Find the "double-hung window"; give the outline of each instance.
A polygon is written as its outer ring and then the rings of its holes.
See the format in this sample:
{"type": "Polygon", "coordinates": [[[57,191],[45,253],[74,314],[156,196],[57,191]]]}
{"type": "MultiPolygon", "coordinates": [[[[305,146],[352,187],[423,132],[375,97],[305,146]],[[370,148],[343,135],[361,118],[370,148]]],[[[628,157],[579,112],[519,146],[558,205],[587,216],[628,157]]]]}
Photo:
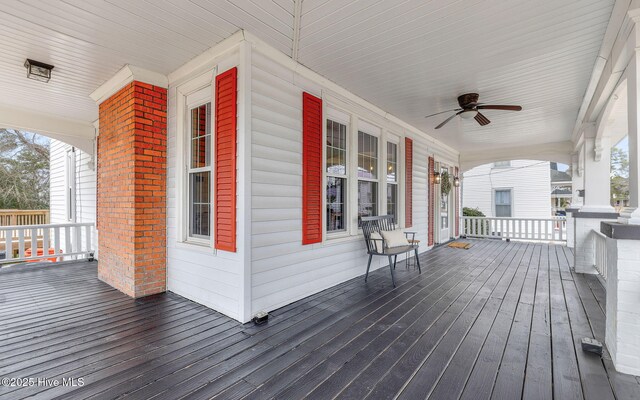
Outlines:
{"type": "Polygon", "coordinates": [[[495,190],[494,194],[495,200],[495,217],[512,217],[512,193],[511,189],[502,189],[500,190],[495,190]]]}
{"type": "Polygon", "coordinates": [[[374,136],[358,130],[358,166],[357,170],[358,182],[358,218],[378,215],[378,138],[374,136]]]}
{"type": "Polygon", "coordinates": [[[188,137],[187,179],[188,183],[187,201],[188,207],[188,239],[209,240],[211,236],[212,204],[211,194],[212,184],[211,105],[211,101],[188,107],[189,132],[188,137]]]}
{"type": "Polygon", "coordinates": [[[387,215],[393,215],[395,223],[398,223],[398,175],[397,171],[398,149],[398,145],[391,142],[387,142],[387,166],[386,171],[387,193],[387,215]]]}
{"type": "Polygon", "coordinates": [[[326,174],[327,178],[326,189],[326,229],[328,233],[342,231],[346,231],[346,220],[347,178],[347,125],[328,119],[327,118],[326,137],[326,174]]]}

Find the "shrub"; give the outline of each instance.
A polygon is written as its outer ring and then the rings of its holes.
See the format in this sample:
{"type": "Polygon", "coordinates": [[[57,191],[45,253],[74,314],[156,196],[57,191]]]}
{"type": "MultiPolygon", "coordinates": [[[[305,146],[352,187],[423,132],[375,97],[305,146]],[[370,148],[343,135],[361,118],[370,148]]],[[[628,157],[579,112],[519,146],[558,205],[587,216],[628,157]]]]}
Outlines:
{"type": "Polygon", "coordinates": [[[477,208],[475,208],[463,207],[463,216],[480,217],[485,217],[486,215],[481,211],[477,208]]]}
{"type": "MultiPolygon", "coordinates": [[[[476,217],[483,217],[487,216],[477,208],[476,208],[463,207],[463,216],[476,217]]],[[[476,233],[480,235],[485,235],[489,234],[490,229],[489,222],[485,220],[485,222],[476,223],[476,229],[477,229],[476,233]]],[[[468,223],[470,221],[465,221],[465,232],[469,232],[468,223]]]]}

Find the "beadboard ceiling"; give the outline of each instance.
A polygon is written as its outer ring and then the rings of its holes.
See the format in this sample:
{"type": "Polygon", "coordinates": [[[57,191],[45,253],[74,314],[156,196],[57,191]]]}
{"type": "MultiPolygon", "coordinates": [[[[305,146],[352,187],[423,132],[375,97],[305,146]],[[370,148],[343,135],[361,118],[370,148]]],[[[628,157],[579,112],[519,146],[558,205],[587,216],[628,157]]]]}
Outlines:
{"type": "Polygon", "coordinates": [[[88,95],[127,63],[167,74],[241,28],[245,29],[308,67],[385,110],[463,151],[569,140],[613,7],[614,0],[297,0],[61,0],[0,0],[0,55],[0,104],[86,121],[97,119],[97,107],[88,95]],[[478,90],[482,103],[522,104],[523,112],[485,111],[492,124],[480,128],[474,121],[453,120],[442,130],[432,130],[446,115],[425,119],[425,115],[457,107],[457,94],[478,90]],[[26,57],[55,65],[52,81],[46,84],[26,79],[23,64],[26,57]]]}

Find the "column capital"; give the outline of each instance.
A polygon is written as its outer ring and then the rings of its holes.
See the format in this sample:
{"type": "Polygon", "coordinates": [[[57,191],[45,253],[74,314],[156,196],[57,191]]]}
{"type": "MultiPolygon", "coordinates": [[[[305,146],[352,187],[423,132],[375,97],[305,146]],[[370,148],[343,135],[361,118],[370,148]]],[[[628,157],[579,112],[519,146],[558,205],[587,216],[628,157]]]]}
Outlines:
{"type": "Polygon", "coordinates": [[[133,65],[127,64],[109,79],[90,94],[90,97],[99,105],[128,84],[134,81],[145,83],[158,87],[168,89],[168,80],[166,76],[160,73],[152,71],[139,67],[133,65]]]}

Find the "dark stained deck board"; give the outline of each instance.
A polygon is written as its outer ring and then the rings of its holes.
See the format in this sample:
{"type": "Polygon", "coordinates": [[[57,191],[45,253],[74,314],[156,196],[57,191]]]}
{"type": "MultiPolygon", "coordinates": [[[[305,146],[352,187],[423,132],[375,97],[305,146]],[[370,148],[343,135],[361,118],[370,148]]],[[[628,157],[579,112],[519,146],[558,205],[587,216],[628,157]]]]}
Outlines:
{"type": "Polygon", "coordinates": [[[584,399],[576,352],[573,342],[572,332],[568,314],[563,286],[563,280],[561,279],[559,261],[554,247],[547,247],[549,260],[550,305],[553,357],[553,383],[554,397],[569,400],[580,400],[584,399]]]}
{"type": "Polygon", "coordinates": [[[606,294],[598,278],[574,273],[572,250],[562,246],[490,240],[468,240],[474,243],[470,251],[440,247],[421,255],[423,275],[399,263],[396,272],[398,288],[392,289],[387,267],[372,273],[367,284],[361,276],[274,311],[267,326],[241,325],[216,312],[171,293],[133,301],[96,279],[96,263],[79,262],[51,267],[31,266],[0,271],[0,376],[84,377],[87,385],[82,388],[60,387],[0,388],[0,399],[27,398],[96,399],[129,398],[256,399],[276,397],[285,399],[366,398],[442,398],[483,399],[543,398],[628,399],[640,398],[640,384],[637,377],[616,373],[607,352],[602,359],[580,351],[580,338],[592,336],[604,342],[606,294]]]}
{"type": "MultiPolygon", "coordinates": [[[[427,279],[429,284],[423,288],[424,293],[419,293],[394,311],[376,320],[371,318],[362,320],[369,326],[364,329],[355,324],[345,331],[348,335],[340,334],[337,340],[333,339],[329,342],[319,341],[320,347],[315,343],[311,342],[311,347],[318,347],[301,361],[290,367],[277,376],[263,383],[259,391],[254,394],[259,397],[278,394],[278,398],[297,398],[302,396],[313,397],[306,394],[329,376],[344,377],[348,376],[348,372],[358,373],[358,368],[353,365],[362,359],[355,361],[354,357],[365,348],[371,346],[378,352],[389,345],[389,341],[396,339],[400,334],[411,328],[411,324],[420,319],[423,323],[429,321],[425,316],[443,295],[448,295],[454,285],[458,284],[461,280],[466,281],[466,277],[461,275],[459,270],[456,275],[447,270],[443,276],[435,280],[427,279]],[[348,362],[348,371],[335,372],[348,362]],[[294,385],[290,383],[300,376],[294,385]]],[[[319,397],[328,397],[328,390],[319,387],[319,397]]],[[[260,375],[248,377],[256,384],[261,383],[260,375]]],[[[264,366],[262,375],[266,375],[268,366],[264,366]]],[[[468,260],[464,259],[464,264],[471,263],[472,259],[468,260]]],[[[331,383],[332,388],[339,387],[335,383],[331,383]]],[[[368,362],[367,356],[363,362],[368,362]]]]}
{"type": "Polygon", "coordinates": [[[445,397],[449,392],[457,395],[475,399],[490,399],[496,377],[515,315],[518,304],[529,269],[534,246],[529,244],[520,260],[518,269],[504,297],[492,326],[480,346],[477,338],[465,338],[467,350],[457,352],[432,394],[434,398],[441,396],[445,397]],[[477,356],[474,363],[466,356],[466,351],[475,351],[477,356]]]}
{"type": "MultiPolygon", "coordinates": [[[[184,371],[184,374],[174,374],[159,387],[171,388],[171,395],[179,395],[185,391],[207,385],[205,389],[199,389],[197,393],[206,397],[205,391],[209,391],[214,394],[221,390],[235,380],[234,375],[244,376],[251,373],[262,366],[278,359],[289,350],[294,349],[298,354],[299,344],[312,337],[317,341],[323,338],[321,331],[328,326],[332,327],[336,324],[343,324],[343,329],[351,324],[352,319],[359,315],[365,315],[371,310],[383,307],[391,298],[400,299],[405,297],[419,286],[419,281],[415,280],[409,285],[403,284],[398,286],[403,292],[389,293],[377,299],[372,303],[368,300],[361,301],[363,307],[358,309],[357,304],[349,307],[343,306],[341,311],[327,314],[324,326],[308,326],[300,325],[277,334],[266,340],[275,347],[265,351],[258,363],[240,364],[237,369],[233,369],[227,373],[215,379],[211,379],[206,373],[209,366],[205,364],[189,367],[189,371],[184,371]],[[194,377],[191,373],[194,369],[205,372],[194,377]],[[350,320],[345,318],[351,316],[350,320]]],[[[144,391],[136,395],[146,397],[157,394],[155,387],[153,391],[144,391]]],[[[230,359],[224,363],[229,367],[230,359]]],[[[430,274],[425,272],[422,277],[426,277],[430,274]]],[[[210,368],[220,368],[214,365],[210,368]]],[[[235,359],[231,359],[232,364],[235,359]]]]}
{"type": "MultiPolygon", "coordinates": [[[[466,381],[464,363],[469,362],[473,363],[476,358],[473,353],[473,347],[480,347],[497,314],[503,298],[518,268],[519,263],[526,249],[527,244],[515,243],[513,249],[484,284],[463,312],[458,317],[451,327],[404,388],[400,396],[401,400],[418,398],[423,394],[433,394],[433,398],[439,398],[447,394],[440,391],[450,389],[450,385],[456,380],[466,381]],[[432,392],[444,376],[443,384],[437,392],[432,392]],[[461,352],[459,357],[455,357],[459,349],[461,352]],[[442,373],[448,373],[446,377],[442,373]]],[[[369,398],[376,398],[375,390],[369,398]]]]}
{"type": "MultiPolygon", "coordinates": [[[[529,341],[538,275],[541,246],[532,246],[532,250],[527,273],[516,309],[514,318],[511,322],[511,326],[499,366],[495,382],[487,383],[493,385],[491,398],[502,400],[512,399],[515,394],[521,394],[523,390],[528,353],[529,341]]],[[[463,394],[462,398],[475,399],[471,385],[463,394]]]]}
{"type": "Polygon", "coordinates": [[[550,302],[549,275],[549,261],[546,246],[541,246],[539,261],[538,275],[530,336],[523,394],[523,400],[544,400],[553,398],[553,384],[552,377],[553,373],[551,339],[550,302]]]}

